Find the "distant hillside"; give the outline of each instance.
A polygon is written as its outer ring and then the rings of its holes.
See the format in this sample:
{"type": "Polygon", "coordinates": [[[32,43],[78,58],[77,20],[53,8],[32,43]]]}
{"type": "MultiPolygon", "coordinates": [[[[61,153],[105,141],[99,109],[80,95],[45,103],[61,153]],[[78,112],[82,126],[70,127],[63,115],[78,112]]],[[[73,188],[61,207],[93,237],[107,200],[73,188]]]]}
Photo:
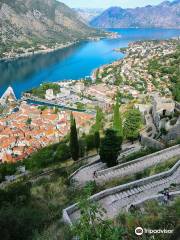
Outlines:
{"type": "Polygon", "coordinates": [[[160,4],[156,6],[153,6],[149,5],[145,7],[138,7],[134,9],[123,9],[119,7],[112,7],[103,12],[101,15],[93,19],[90,23],[92,26],[102,28],[116,28],[137,27],[148,28],[152,27],[171,28],[180,28],[180,0],[176,0],[172,2],[166,1],[165,1],[160,4]]]}
{"type": "Polygon", "coordinates": [[[1,30],[0,41],[0,53],[6,50],[6,52],[14,46],[14,48],[22,47],[26,48],[27,47],[35,46],[39,44],[51,45],[52,46],[56,43],[65,43],[93,36],[100,33],[96,30],[89,27],[84,23],[80,19],[77,13],[73,10],[66,6],[66,5],[55,0],[0,0],[0,26],[1,30]]]}
{"type": "Polygon", "coordinates": [[[102,9],[86,9],[76,8],[78,9],[74,9],[84,21],[88,23],[89,22],[93,19],[101,14],[104,10],[102,9]]]}

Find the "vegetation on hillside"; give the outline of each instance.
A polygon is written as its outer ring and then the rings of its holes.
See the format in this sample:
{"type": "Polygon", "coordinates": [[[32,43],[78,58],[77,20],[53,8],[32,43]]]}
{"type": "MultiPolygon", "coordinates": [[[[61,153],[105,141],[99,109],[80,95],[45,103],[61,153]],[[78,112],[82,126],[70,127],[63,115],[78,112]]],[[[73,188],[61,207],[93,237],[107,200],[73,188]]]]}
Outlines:
{"type": "Polygon", "coordinates": [[[123,128],[124,133],[124,137],[125,135],[126,139],[128,139],[132,141],[133,141],[139,137],[139,132],[142,125],[142,117],[140,111],[137,109],[131,109],[127,111],[125,115],[124,130],[123,128]]]}
{"type": "MultiPolygon", "coordinates": [[[[163,240],[169,239],[178,240],[179,225],[180,211],[180,198],[176,198],[174,202],[170,205],[163,204],[154,200],[149,201],[144,203],[143,209],[139,207],[135,207],[127,213],[120,213],[118,217],[112,221],[113,220],[103,220],[104,209],[89,199],[90,193],[87,188],[85,192],[79,202],[79,207],[82,214],[79,221],[75,225],[72,230],[74,234],[72,235],[78,236],[80,240],[91,239],[93,240],[98,239],[110,239],[114,240],[129,239],[137,239],[137,237],[134,233],[135,229],[139,226],[148,229],[163,229],[174,230],[173,234],[169,236],[168,234],[158,234],[158,239],[163,240]]],[[[149,239],[149,235],[144,235],[143,239],[149,239]]]]}
{"type": "Polygon", "coordinates": [[[158,85],[157,78],[161,78],[167,75],[170,80],[171,87],[170,88],[173,96],[176,101],[180,102],[180,47],[178,44],[176,52],[171,54],[166,55],[160,58],[154,59],[149,62],[148,71],[153,77],[152,81],[156,88],[158,85]]]}
{"type": "MultiPolygon", "coordinates": [[[[89,184],[94,188],[90,191],[89,185],[86,191],[72,187],[69,183],[69,176],[75,169],[73,165],[69,162],[71,164],[61,165],[52,172],[47,177],[34,179],[32,183],[28,183],[28,179],[23,180],[18,183],[14,183],[4,190],[0,190],[0,230],[3,240],[10,240],[18,239],[27,240],[31,239],[35,240],[54,239],[71,240],[74,235],[80,236],[80,240],[90,239],[113,239],[111,240],[122,239],[126,236],[131,236],[132,230],[128,224],[124,226],[124,222],[120,220],[122,217],[121,215],[116,221],[104,221],[99,214],[103,214],[104,210],[99,206],[89,200],[89,195],[103,190],[93,183],[89,184]],[[69,205],[75,202],[80,197],[79,204],[82,214],[79,223],[78,221],[72,229],[58,221],[62,216],[62,210],[69,205]],[[93,228],[95,230],[92,235],[93,228]]],[[[62,142],[45,148],[35,153],[28,159],[23,162],[29,170],[42,170],[47,167],[53,166],[54,164],[66,162],[71,157],[68,137],[62,142]]],[[[113,159],[113,162],[106,161],[109,166],[114,165],[119,147],[118,138],[114,130],[107,130],[104,139],[102,140],[100,152],[108,159],[113,159]]],[[[140,174],[130,177],[133,179],[121,179],[125,183],[131,180],[138,179],[167,170],[174,165],[177,159],[170,159],[169,161],[149,169],[140,174]]],[[[94,146],[95,138],[93,134],[92,137],[87,136],[83,136],[79,139],[79,147],[82,144],[80,140],[83,140],[85,145],[87,144],[87,137],[89,137],[90,146],[94,146]]],[[[14,171],[17,166],[16,164],[1,164],[6,167],[9,173],[14,171]]],[[[130,219],[135,219],[132,213],[127,215],[123,215],[129,224],[130,219]]],[[[176,220],[177,212],[173,212],[175,219],[171,219],[171,223],[176,224],[176,220]]],[[[161,218],[159,224],[164,224],[167,219],[161,218]]],[[[147,217],[143,214],[139,214],[142,221],[147,217]]],[[[162,215],[165,209],[160,209],[162,215]]],[[[118,184],[122,184],[123,182],[118,182],[118,184]]],[[[75,163],[76,167],[80,166],[75,163]]],[[[174,205],[178,212],[177,206],[174,205]]]]}
{"type": "Polygon", "coordinates": [[[105,211],[101,206],[94,202],[90,200],[90,197],[92,193],[91,189],[88,185],[84,190],[84,194],[79,198],[79,202],[78,204],[81,214],[81,216],[79,220],[72,228],[72,230],[73,236],[77,236],[80,240],[86,240],[84,239],[93,240],[97,239],[102,240],[106,240],[104,239],[113,240],[121,240],[122,238],[123,229],[120,227],[115,227],[112,221],[108,220],[103,220],[103,216],[105,212],[105,211]]]}
{"type": "Polygon", "coordinates": [[[56,94],[60,93],[60,86],[58,84],[54,83],[45,83],[41,84],[39,87],[35,88],[34,88],[31,90],[27,92],[30,93],[34,96],[41,98],[45,99],[43,98],[45,98],[46,90],[51,89],[52,89],[55,96],[56,94]]]}
{"type": "Polygon", "coordinates": [[[45,1],[39,0],[20,1],[16,0],[12,1],[6,0],[0,0],[0,20],[3,26],[2,31],[0,38],[0,57],[5,57],[4,53],[9,54],[12,56],[16,56],[16,54],[26,53],[29,52],[33,53],[35,51],[44,49],[42,45],[49,49],[49,47],[52,49],[59,46],[66,45],[67,43],[86,39],[90,37],[94,37],[105,36],[103,32],[90,27],[80,20],[78,16],[75,11],[64,4],[58,1],[54,0],[45,1]],[[29,18],[32,21],[28,21],[29,18]],[[17,24],[20,22],[22,24],[17,24]]]}
{"type": "MultiPolygon", "coordinates": [[[[15,163],[6,163],[0,164],[0,183],[5,180],[5,176],[9,176],[12,175],[17,174],[17,168],[20,166],[24,165],[26,168],[26,170],[32,171],[30,172],[35,173],[49,167],[56,165],[60,165],[70,159],[74,153],[73,151],[75,151],[77,160],[77,156],[82,158],[83,157],[87,154],[92,150],[96,150],[98,151],[100,143],[100,137],[98,133],[94,134],[84,135],[78,138],[78,142],[75,143],[77,144],[72,144],[74,150],[73,150],[71,149],[70,144],[70,137],[69,135],[60,142],[43,148],[38,150],[39,151],[35,152],[26,159],[22,160],[24,161],[19,161],[15,163]],[[77,148],[76,146],[78,143],[79,147],[77,148]]],[[[73,135],[74,133],[74,129],[72,133],[73,135]]],[[[74,142],[74,136],[73,138],[72,142],[73,140],[74,142]]],[[[77,142],[77,137],[76,140],[77,142]]]]}
{"type": "Polygon", "coordinates": [[[5,180],[5,176],[12,175],[16,174],[18,166],[24,165],[28,171],[29,170],[35,172],[41,169],[46,168],[54,164],[61,163],[71,158],[70,148],[69,147],[68,143],[64,142],[59,142],[61,143],[54,144],[47,147],[41,149],[36,152],[35,152],[26,159],[23,161],[19,161],[15,163],[8,163],[0,164],[0,182],[5,180]]]}
{"type": "MultiPolygon", "coordinates": [[[[180,228],[179,224],[180,214],[180,198],[177,198],[174,202],[169,205],[163,204],[160,202],[153,200],[155,201],[148,201],[148,202],[144,204],[143,208],[144,209],[136,208],[132,211],[128,213],[124,213],[124,214],[121,213],[115,221],[115,225],[124,229],[125,229],[127,239],[136,240],[137,236],[133,233],[138,226],[143,228],[150,229],[161,229],[174,230],[172,234],[159,234],[155,235],[155,238],[159,240],[178,240],[179,238],[179,232],[180,228]]],[[[150,239],[150,235],[148,234],[143,234],[143,239],[150,239]]]]}

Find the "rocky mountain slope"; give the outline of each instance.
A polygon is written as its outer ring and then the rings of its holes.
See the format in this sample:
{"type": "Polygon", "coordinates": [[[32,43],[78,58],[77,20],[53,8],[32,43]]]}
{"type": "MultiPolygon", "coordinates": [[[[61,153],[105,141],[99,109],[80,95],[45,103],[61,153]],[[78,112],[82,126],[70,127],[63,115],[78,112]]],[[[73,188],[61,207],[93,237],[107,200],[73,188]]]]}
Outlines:
{"type": "Polygon", "coordinates": [[[98,34],[97,30],[91,28],[81,21],[77,13],[73,10],[68,7],[64,4],[55,0],[0,0],[0,52],[7,52],[10,48],[12,51],[12,45],[15,49],[21,47],[25,48],[35,46],[39,44],[43,44],[47,46],[54,46],[55,43],[65,43],[94,36],[98,34]]]}
{"type": "Polygon", "coordinates": [[[153,27],[159,28],[157,27],[166,28],[180,28],[180,0],[176,0],[172,2],[166,1],[165,1],[158,5],[154,6],[149,5],[145,7],[138,7],[134,9],[123,9],[119,7],[112,7],[103,12],[101,15],[93,19],[90,23],[93,26],[103,28],[116,28],[137,27],[148,28],[153,27]]]}
{"type": "Polygon", "coordinates": [[[89,22],[93,19],[101,14],[104,10],[102,9],[85,9],[78,8],[74,9],[84,21],[88,23],[89,22]]]}

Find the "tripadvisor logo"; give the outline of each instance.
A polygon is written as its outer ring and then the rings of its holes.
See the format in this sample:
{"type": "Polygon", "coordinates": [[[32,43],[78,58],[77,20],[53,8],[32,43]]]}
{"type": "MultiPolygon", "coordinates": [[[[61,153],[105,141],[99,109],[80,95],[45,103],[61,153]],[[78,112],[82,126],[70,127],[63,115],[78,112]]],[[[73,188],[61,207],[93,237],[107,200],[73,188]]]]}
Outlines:
{"type": "Polygon", "coordinates": [[[144,230],[143,232],[143,228],[139,227],[138,226],[135,230],[135,234],[139,236],[143,234],[144,230]]]}
{"type": "Polygon", "coordinates": [[[137,227],[135,230],[135,234],[139,236],[141,236],[143,234],[172,234],[174,230],[160,229],[153,229],[155,230],[151,229],[148,229],[144,228],[144,229],[141,227],[137,227]]]}

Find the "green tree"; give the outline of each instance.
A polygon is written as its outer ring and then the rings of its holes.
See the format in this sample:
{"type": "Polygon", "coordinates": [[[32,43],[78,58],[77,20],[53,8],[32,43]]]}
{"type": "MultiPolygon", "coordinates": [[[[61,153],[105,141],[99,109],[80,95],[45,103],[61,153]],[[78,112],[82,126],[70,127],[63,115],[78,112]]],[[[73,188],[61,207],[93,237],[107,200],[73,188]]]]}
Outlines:
{"type": "Polygon", "coordinates": [[[94,140],[94,134],[90,134],[86,136],[86,145],[87,151],[89,151],[95,148],[95,140],[94,142],[95,138],[94,140]]]}
{"type": "Polygon", "coordinates": [[[70,158],[71,156],[70,150],[69,146],[65,143],[61,142],[63,143],[59,143],[56,151],[55,157],[55,161],[64,161],[70,158]]]}
{"type": "Polygon", "coordinates": [[[26,122],[26,125],[31,125],[32,119],[30,118],[28,118],[26,122]]]}
{"type": "Polygon", "coordinates": [[[92,127],[91,132],[96,133],[94,132],[99,131],[103,129],[103,125],[104,115],[102,111],[98,106],[96,109],[96,122],[92,127]]]}
{"type": "Polygon", "coordinates": [[[108,167],[111,167],[116,165],[117,163],[118,154],[121,147],[122,142],[122,138],[120,139],[119,135],[118,137],[116,131],[112,130],[114,129],[107,129],[105,133],[105,137],[102,139],[100,147],[100,157],[102,161],[106,163],[108,167]]]}
{"type": "Polygon", "coordinates": [[[117,97],[116,102],[116,103],[114,107],[114,111],[113,124],[113,128],[116,132],[117,130],[117,135],[121,137],[123,137],[123,132],[122,121],[119,109],[119,102],[117,97]]]}
{"type": "Polygon", "coordinates": [[[126,113],[125,117],[124,130],[124,135],[125,137],[133,142],[134,140],[138,138],[140,129],[142,124],[142,117],[140,111],[136,109],[131,109],[126,113]]]}
{"type": "Polygon", "coordinates": [[[21,183],[14,183],[6,188],[5,190],[3,189],[0,190],[0,208],[4,206],[4,203],[8,204],[10,203],[14,205],[21,206],[25,205],[23,204],[28,204],[30,200],[31,196],[31,191],[30,193],[31,185],[30,183],[24,183],[26,184],[19,182],[21,183]]]}
{"type": "Polygon", "coordinates": [[[97,151],[97,154],[99,152],[100,142],[100,136],[99,131],[96,131],[94,135],[94,141],[95,147],[97,151]]]}
{"type": "Polygon", "coordinates": [[[7,175],[11,175],[15,174],[16,170],[16,164],[12,163],[8,163],[6,162],[2,164],[0,164],[0,182],[5,180],[5,176],[7,175]]]}
{"type": "Polygon", "coordinates": [[[49,146],[44,148],[43,148],[38,151],[34,153],[29,157],[27,161],[25,159],[24,163],[27,169],[32,170],[43,168],[48,166],[53,163],[54,163],[55,159],[55,157],[54,159],[56,149],[55,146],[49,146]]]}
{"type": "Polygon", "coordinates": [[[47,215],[43,209],[33,207],[28,205],[23,207],[8,205],[6,205],[0,209],[0,227],[1,239],[5,240],[9,240],[13,239],[24,240],[32,239],[33,232],[36,230],[42,230],[44,226],[47,219],[47,215]]]}
{"type": "Polygon", "coordinates": [[[180,80],[179,78],[179,82],[176,83],[173,89],[173,93],[174,99],[178,102],[180,102],[180,80]]]}
{"type": "Polygon", "coordinates": [[[35,96],[39,97],[40,98],[45,98],[46,90],[51,89],[52,89],[55,96],[56,94],[60,93],[60,86],[58,84],[54,83],[45,83],[41,84],[38,88],[35,88],[29,91],[28,92],[35,96]]]}
{"type": "Polygon", "coordinates": [[[70,149],[71,155],[74,161],[77,161],[79,157],[79,147],[78,136],[77,131],[75,117],[74,119],[72,112],[71,114],[71,119],[70,134],[70,149]]]}
{"type": "Polygon", "coordinates": [[[84,138],[80,138],[82,139],[79,139],[79,155],[80,157],[84,157],[86,152],[86,142],[84,138]]]}
{"type": "Polygon", "coordinates": [[[99,205],[91,200],[90,199],[91,192],[91,188],[85,188],[84,193],[81,197],[78,204],[79,210],[80,208],[81,215],[79,220],[72,228],[73,235],[77,236],[80,240],[96,240],[94,239],[103,240],[107,239],[110,240],[120,240],[122,239],[123,231],[121,227],[115,227],[112,221],[103,220],[103,216],[105,212],[105,210],[99,205]]]}

